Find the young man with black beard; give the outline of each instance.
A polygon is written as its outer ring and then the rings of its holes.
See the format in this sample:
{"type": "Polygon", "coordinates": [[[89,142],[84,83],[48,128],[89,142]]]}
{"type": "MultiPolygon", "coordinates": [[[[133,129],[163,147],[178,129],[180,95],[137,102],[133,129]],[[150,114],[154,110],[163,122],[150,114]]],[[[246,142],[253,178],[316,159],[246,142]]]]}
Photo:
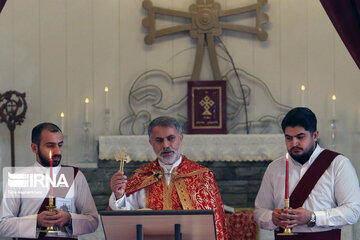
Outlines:
{"type": "Polygon", "coordinates": [[[22,187],[15,189],[22,193],[7,196],[4,194],[0,209],[0,236],[26,238],[51,239],[64,238],[75,238],[79,235],[94,232],[98,225],[98,215],[97,210],[86,180],[81,171],[76,168],[60,165],[62,155],[63,135],[60,129],[55,125],[51,123],[42,123],[33,128],[31,148],[36,156],[36,161],[33,167],[24,169],[21,173],[32,174],[37,174],[45,176],[51,176],[50,171],[50,154],[54,165],[51,169],[53,176],[53,180],[62,178],[64,185],[54,186],[50,187],[49,183],[43,191],[39,191],[39,187],[35,188],[40,194],[32,196],[25,196],[26,192],[29,188],[22,187]],[[40,231],[52,226],[60,232],[50,234],[40,233],[40,231]],[[49,204],[49,195],[53,196],[53,203],[56,208],[52,211],[46,208],[49,204]],[[61,210],[60,206],[66,206],[69,212],[61,210]]]}
{"type": "Polygon", "coordinates": [[[360,197],[359,184],[356,172],[349,159],[338,153],[319,147],[318,140],[317,121],[314,113],[309,108],[298,107],[289,111],[282,122],[282,129],[284,133],[286,146],[289,156],[289,181],[290,209],[284,209],[285,183],[285,156],[269,164],[262,181],[261,186],[255,201],[255,219],[261,228],[269,230],[275,230],[275,239],[306,240],[310,239],[323,240],[341,240],[341,229],[344,225],[357,223],[360,213],[360,197]],[[276,234],[285,228],[291,228],[296,235],[292,236],[281,236],[276,234]]]}

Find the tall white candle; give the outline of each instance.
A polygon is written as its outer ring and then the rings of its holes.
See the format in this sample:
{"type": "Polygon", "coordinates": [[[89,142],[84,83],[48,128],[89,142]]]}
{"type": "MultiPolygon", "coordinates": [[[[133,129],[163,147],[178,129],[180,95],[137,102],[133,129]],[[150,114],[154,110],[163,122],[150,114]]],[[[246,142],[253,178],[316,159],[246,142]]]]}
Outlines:
{"type": "Polygon", "coordinates": [[[64,112],[61,112],[60,117],[60,121],[61,119],[60,124],[60,128],[63,134],[64,134],[64,112]]]}
{"type": "Polygon", "coordinates": [[[337,95],[333,94],[331,100],[332,98],[332,117],[334,121],[336,117],[336,96],[337,95]]]}
{"type": "Polygon", "coordinates": [[[108,103],[108,95],[109,89],[106,85],[104,92],[105,90],[105,109],[108,109],[109,108],[108,103]]]}
{"type": "Polygon", "coordinates": [[[306,91],[305,85],[301,85],[301,106],[304,107],[305,107],[305,89],[306,91]]]}
{"type": "Polygon", "coordinates": [[[89,122],[89,106],[88,108],[89,102],[89,98],[86,98],[85,101],[85,122],[89,122]]]}

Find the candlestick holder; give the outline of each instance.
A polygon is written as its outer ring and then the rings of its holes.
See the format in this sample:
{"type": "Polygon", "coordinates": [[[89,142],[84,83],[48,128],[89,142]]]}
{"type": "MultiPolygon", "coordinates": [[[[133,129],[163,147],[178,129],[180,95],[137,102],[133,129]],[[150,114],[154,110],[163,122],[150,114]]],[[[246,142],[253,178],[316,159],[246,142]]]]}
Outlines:
{"type": "Polygon", "coordinates": [[[83,158],[85,162],[90,162],[90,137],[91,123],[89,122],[85,122],[83,123],[84,137],[84,154],[83,158]]]}
{"type": "MultiPolygon", "coordinates": [[[[46,227],[46,229],[43,229],[39,231],[42,232],[49,234],[56,234],[60,232],[62,232],[55,226],[49,226],[51,227],[46,227]]],[[[54,212],[53,211],[56,207],[55,205],[54,207],[53,200],[54,200],[53,196],[49,196],[49,205],[45,207],[47,208],[46,209],[50,212],[54,212]]]]}
{"type": "Polygon", "coordinates": [[[105,136],[111,135],[110,134],[110,123],[111,119],[110,110],[109,108],[106,108],[104,112],[104,132],[105,136]]]}
{"type": "MultiPolygon", "coordinates": [[[[284,236],[284,235],[286,236],[290,235],[294,235],[296,234],[292,233],[290,228],[285,228],[283,233],[277,233],[277,235],[284,236]]],[[[289,198],[286,198],[285,201],[285,209],[289,209],[290,207],[290,202],[289,198]]]]}
{"type": "Polygon", "coordinates": [[[336,120],[334,119],[332,120],[330,120],[331,137],[331,147],[334,151],[336,147],[336,120]]]}

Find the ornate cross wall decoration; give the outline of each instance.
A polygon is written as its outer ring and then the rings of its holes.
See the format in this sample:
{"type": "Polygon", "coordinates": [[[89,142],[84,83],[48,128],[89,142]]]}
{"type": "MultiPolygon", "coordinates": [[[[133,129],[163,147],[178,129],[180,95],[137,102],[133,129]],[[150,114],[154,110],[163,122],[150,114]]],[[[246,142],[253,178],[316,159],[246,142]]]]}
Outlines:
{"type": "Polygon", "coordinates": [[[14,137],[14,133],[16,125],[20,125],[24,122],[25,116],[27,109],[27,104],[25,100],[25,93],[21,93],[14,91],[8,91],[3,94],[0,93],[0,123],[4,122],[7,126],[10,131],[11,141],[11,166],[15,168],[15,154],[14,137]]]}
{"type": "Polygon", "coordinates": [[[213,0],[196,0],[195,4],[190,5],[189,12],[175,10],[153,6],[151,0],[143,0],[143,6],[148,12],[148,16],[143,19],[143,26],[148,28],[148,34],[144,39],[146,44],[153,44],[156,38],[175,33],[185,31],[189,31],[190,36],[193,38],[197,38],[197,46],[195,60],[191,80],[199,80],[200,71],[204,50],[204,45],[206,41],[210,59],[211,66],[215,80],[221,80],[221,76],[218,63],[215,47],[214,37],[221,35],[223,29],[247,33],[256,35],[259,40],[264,41],[267,39],[267,34],[263,29],[262,25],[268,22],[268,16],[263,12],[263,7],[267,2],[267,0],[257,0],[257,3],[251,4],[233,9],[223,10],[221,9],[221,5],[213,0]],[[256,11],[256,22],[255,26],[248,26],[220,21],[220,18],[253,11],[256,11]],[[182,17],[191,20],[191,23],[183,24],[157,30],[155,22],[156,14],[178,17],[182,17]]]}

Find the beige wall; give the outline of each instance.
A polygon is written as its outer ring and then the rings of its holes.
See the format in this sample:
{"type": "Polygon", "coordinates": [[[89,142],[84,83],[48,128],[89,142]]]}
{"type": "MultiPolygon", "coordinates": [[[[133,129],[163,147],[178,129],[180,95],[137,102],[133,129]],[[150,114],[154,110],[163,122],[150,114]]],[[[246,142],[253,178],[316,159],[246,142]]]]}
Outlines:
{"type": "MultiPolygon", "coordinates": [[[[26,92],[28,111],[25,122],[15,130],[17,166],[29,165],[35,160],[30,148],[30,133],[33,126],[41,121],[50,121],[60,124],[59,112],[65,112],[66,149],[63,161],[71,163],[82,162],[83,154],[83,143],[84,97],[90,97],[90,120],[92,124],[92,160],[96,162],[96,137],[104,133],[103,115],[105,102],[103,89],[105,85],[110,87],[109,97],[111,112],[111,134],[118,134],[119,120],[129,114],[127,99],[129,90],[136,77],[146,70],[157,68],[164,70],[174,76],[190,74],[195,54],[195,41],[190,39],[187,33],[158,39],[151,47],[144,44],[143,39],[146,32],[140,23],[146,14],[139,0],[8,0],[0,16],[0,93],[10,90],[26,92]]],[[[360,72],[338,36],[319,2],[315,0],[269,0],[265,10],[271,19],[265,28],[269,35],[267,42],[260,42],[254,37],[243,33],[225,32],[222,38],[233,57],[237,66],[260,78],[265,82],[276,99],[283,104],[294,107],[300,105],[300,85],[305,84],[307,88],[305,99],[306,103],[318,116],[321,141],[325,146],[330,146],[330,94],[337,93],[337,128],[336,149],[350,157],[359,172],[360,168],[358,156],[360,152],[360,121],[357,114],[359,108],[360,72]]],[[[10,139],[9,132],[5,124],[0,124],[0,166],[5,167],[10,165],[10,139]]],[[[189,5],[196,1],[190,0],[152,0],[155,5],[187,11],[189,5]]],[[[236,7],[254,1],[246,0],[218,0],[224,9],[236,7]]],[[[212,77],[207,56],[205,55],[200,79],[211,79],[212,77]]],[[[254,21],[247,13],[244,17],[234,17],[227,20],[250,24],[254,21]]],[[[176,23],[170,18],[166,18],[158,22],[158,27],[170,26],[176,23]]],[[[259,114],[266,109],[266,103],[252,108],[259,114]]],[[[229,64],[219,61],[222,72],[229,69],[229,64]]]]}
{"type": "MultiPolygon", "coordinates": [[[[25,165],[33,161],[34,157],[29,146],[31,129],[37,122],[50,121],[60,124],[60,112],[65,112],[66,153],[64,158],[70,163],[82,161],[83,142],[84,100],[86,96],[90,98],[90,120],[92,124],[92,149],[94,162],[96,160],[96,136],[104,134],[104,85],[110,86],[109,98],[111,111],[111,134],[118,134],[119,120],[129,114],[127,100],[129,89],[137,76],[147,70],[155,68],[164,70],[174,76],[191,74],[195,53],[195,43],[186,33],[155,40],[155,44],[148,46],[143,41],[146,32],[140,23],[146,14],[142,7],[140,0],[13,0],[7,2],[0,16],[0,92],[15,90],[26,93],[26,99],[29,107],[24,124],[15,129],[17,165],[25,165]]],[[[353,159],[354,164],[358,166],[359,140],[357,114],[359,108],[360,72],[338,36],[319,2],[315,0],[269,0],[265,10],[271,21],[264,27],[270,36],[266,42],[261,42],[251,35],[224,31],[222,38],[233,57],[237,66],[260,78],[265,82],[276,99],[283,104],[294,107],[300,105],[300,84],[306,84],[305,103],[318,115],[321,140],[325,146],[330,146],[330,95],[335,92],[338,99],[336,104],[337,118],[337,149],[353,159]]],[[[0,158],[2,166],[7,166],[10,162],[9,132],[5,124],[0,124],[0,158]]],[[[155,5],[187,11],[193,0],[152,0],[155,5]]],[[[225,9],[236,7],[254,1],[222,0],[218,3],[225,9]]],[[[205,55],[200,79],[212,79],[207,55],[205,55]]],[[[251,25],[255,21],[249,13],[239,17],[233,17],[227,20],[251,25]]],[[[170,26],[178,22],[170,18],[164,18],[158,22],[158,27],[170,26]]],[[[229,70],[229,64],[220,60],[220,67],[222,72],[229,70]]],[[[266,103],[252,108],[260,113],[266,109],[266,103]]],[[[169,88],[171,95],[173,89],[169,88]]]]}
{"type": "MultiPolygon", "coordinates": [[[[143,39],[146,32],[140,23],[145,14],[140,1],[126,0],[78,0],[74,1],[56,0],[9,0],[0,16],[0,92],[15,90],[26,93],[26,98],[29,107],[24,124],[15,130],[17,164],[24,165],[33,159],[29,146],[30,131],[35,124],[42,121],[51,121],[60,124],[60,112],[65,112],[65,129],[67,144],[67,156],[71,156],[69,162],[75,162],[82,158],[82,150],[84,111],[84,97],[90,97],[90,116],[93,138],[104,133],[104,86],[110,86],[109,98],[111,113],[111,134],[117,134],[119,120],[129,114],[127,99],[129,90],[136,77],[146,70],[156,68],[164,70],[174,76],[190,74],[195,54],[194,43],[186,33],[159,39],[152,45],[145,45],[143,39]]],[[[336,104],[337,118],[337,149],[356,160],[358,146],[356,128],[357,114],[360,83],[360,72],[353,61],[333,27],[319,2],[315,0],[269,0],[265,10],[271,21],[264,27],[270,36],[266,42],[260,42],[253,36],[245,34],[225,31],[222,38],[233,57],[237,66],[260,78],[267,84],[275,98],[281,103],[292,107],[300,105],[300,85],[305,84],[307,88],[305,99],[306,104],[316,112],[319,120],[320,135],[324,144],[330,146],[329,121],[331,117],[330,106],[330,95],[335,92],[338,99],[336,104]]],[[[10,163],[9,134],[5,124],[0,124],[0,157],[4,166],[10,163]]],[[[155,5],[188,11],[188,7],[194,1],[154,0],[155,5]]],[[[218,0],[224,9],[236,7],[253,1],[218,0]]],[[[212,79],[207,55],[205,55],[200,79],[212,79]]],[[[227,20],[251,25],[255,21],[249,13],[241,17],[234,17],[227,20]]],[[[170,26],[178,22],[169,18],[162,18],[157,27],[170,26]]],[[[220,67],[223,72],[229,69],[229,64],[220,60],[220,67]]],[[[265,106],[256,106],[254,111],[262,112],[265,106]]]]}

